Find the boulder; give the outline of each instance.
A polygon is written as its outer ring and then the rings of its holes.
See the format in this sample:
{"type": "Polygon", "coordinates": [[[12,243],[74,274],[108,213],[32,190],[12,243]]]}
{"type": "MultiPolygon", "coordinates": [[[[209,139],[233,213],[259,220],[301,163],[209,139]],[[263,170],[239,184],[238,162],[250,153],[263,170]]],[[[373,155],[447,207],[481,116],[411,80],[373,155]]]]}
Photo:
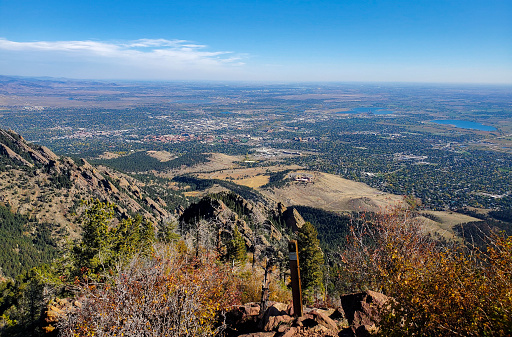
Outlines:
{"type": "Polygon", "coordinates": [[[294,318],[288,315],[282,315],[278,316],[267,316],[262,322],[264,332],[265,331],[278,331],[279,327],[283,325],[289,326],[294,319],[294,318]]]}
{"type": "Polygon", "coordinates": [[[385,308],[390,298],[384,294],[368,290],[368,291],[340,296],[342,309],[349,324],[356,327],[364,325],[371,326],[379,323],[381,318],[380,313],[381,309],[385,308]]]}
{"type": "Polygon", "coordinates": [[[251,302],[253,303],[248,303],[239,307],[239,311],[245,316],[258,316],[260,313],[260,305],[257,303],[251,302]]]}
{"type": "Polygon", "coordinates": [[[274,303],[270,305],[264,313],[262,318],[260,322],[260,328],[265,331],[272,331],[277,329],[279,325],[283,324],[283,323],[287,324],[293,321],[293,317],[289,316],[287,309],[287,305],[282,303],[274,303]]]}
{"type": "Polygon", "coordinates": [[[314,310],[307,314],[311,315],[314,321],[318,324],[323,326],[329,330],[337,332],[339,330],[337,325],[335,321],[334,321],[330,318],[324,313],[319,310],[314,310]]]}
{"type": "Polygon", "coordinates": [[[237,336],[241,333],[246,333],[258,331],[258,322],[260,310],[259,303],[249,303],[239,306],[235,307],[226,313],[226,322],[229,328],[228,331],[233,333],[229,333],[226,335],[230,336],[234,335],[237,336]]]}
{"type": "Polygon", "coordinates": [[[287,327],[283,326],[282,325],[283,329],[278,329],[278,334],[276,334],[276,337],[291,337],[297,335],[298,331],[298,328],[294,327],[287,327]],[[284,331],[279,331],[279,330],[283,330],[284,331]]]}

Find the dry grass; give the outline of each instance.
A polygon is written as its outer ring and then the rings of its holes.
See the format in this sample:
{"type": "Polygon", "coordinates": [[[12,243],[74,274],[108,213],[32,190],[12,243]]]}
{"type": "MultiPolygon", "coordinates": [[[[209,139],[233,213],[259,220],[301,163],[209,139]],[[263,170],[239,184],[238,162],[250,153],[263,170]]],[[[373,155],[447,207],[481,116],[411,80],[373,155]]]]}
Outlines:
{"type": "Polygon", "coordinates": [[[147,151],[147,153],[149,156],[154,158],[160,161],[161,162],[166,162],[171,160],[175,158],[176,156],[173,155],[167,151],[147,151]]]}
{"type": "Polygon", "coordinates": [[[234,181],[238,184],[246,186],[253,188],[257,188],[266,184],[270,181],[268,176],[259,175],[252,177],[246,178],[236,181],[234,181]]]}
{"type": "Polygon", "coordinates": [[[313,181],[309,183],[292,182],[283,188],[274,189],[273,191],[260,191],[266,196],[272,199],[282,201],[286,206],[295,205],[305,205],[320,208],[326,210],[339,212],[346,211],[384,211],[388,208],[397,206],[402,207],[406,207],[402,197],[382,192],[363,183],[355,182],[335,175],[318,172],[304,171],[299,172],[313,176],[313,181]]]}
{"type": "Polygon", "coordinates": [[[427,233],[436,233],[447,239],[453,239],[458,241],[462,240],[457,235],[453,229],[457,225],[470,222],[480,221],[479,219],[466,215],[454,212],[444,211],[425,211],[424,214],[431,215],[435,217],[436,221],[425,217],[422,217],[424,223],[424,227],[427,233]]]}

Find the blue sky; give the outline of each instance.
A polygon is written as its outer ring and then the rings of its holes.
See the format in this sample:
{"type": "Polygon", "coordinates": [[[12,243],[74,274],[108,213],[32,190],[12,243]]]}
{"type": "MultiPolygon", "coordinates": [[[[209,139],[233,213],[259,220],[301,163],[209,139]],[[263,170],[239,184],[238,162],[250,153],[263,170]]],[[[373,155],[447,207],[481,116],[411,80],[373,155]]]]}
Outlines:
{"type": "Polygon", "coordinates": [[[173,80],[327,81],[441,82],[460,83],[512,83],[512,0],[462,0],[458,1],[414,0],[385,0],[315,1],[303,0],[171,1],[120,1],[0,0],[0,74],[9,75],[110,79],[173,80]]]}

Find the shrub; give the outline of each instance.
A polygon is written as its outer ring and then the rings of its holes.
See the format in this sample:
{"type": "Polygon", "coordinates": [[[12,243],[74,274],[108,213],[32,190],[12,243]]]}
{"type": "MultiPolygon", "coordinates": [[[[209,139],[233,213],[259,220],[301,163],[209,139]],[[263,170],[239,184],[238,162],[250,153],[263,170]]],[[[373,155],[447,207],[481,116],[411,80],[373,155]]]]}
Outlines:
{"type": "Polygon", "coordinates": [[[116,275],[108,277],[104,283],[99,283],[83,281],[77,285],[77,296],[82,299],[82,305],[74,312],[69,313],[66,320],[60,323],[61,336],[210,336],[216,333],[217,314],[232,305],[238,303],[237,282],[230,270],[212,259],[201,263],[190,261],[184,256],[178,255],[174,250],[162,249],[148,258],[138,257],[131,260],[130,264],[116,275]]]}
{"type": "Polygon", "coordinates": [[[350,245],[341,253],[342,267],[341,275],[345,280],[344,285],[347,290],[373,289],[381,291],[394,298],[394,302],[384,312],[381,330],[382,336],[432,336],[436,335],[451,336],[459,335],[468,336],[507,336],[512,334],[512,237],[495,236],[489,239],[489,245],[482,249],[454,244],[442,245],[422,232],[422,223],[410,213],[396,212],[389,215],[378,215],[351,228],[350,245]]]}
{"type": "MultiPolygon", "coordinates": [[[[261,301],[263,281],[264,279],[263,271],[259,272],[255,271],[244,271],[239,274],[240,280],[239,286],[241,303],[257,302],[261,301]]],[[[291,292],[282,281],[278,279],[274,269],[268,276],[269,282],[269,300],[277,302],[286,303],[291,302],[291,292]]]]}

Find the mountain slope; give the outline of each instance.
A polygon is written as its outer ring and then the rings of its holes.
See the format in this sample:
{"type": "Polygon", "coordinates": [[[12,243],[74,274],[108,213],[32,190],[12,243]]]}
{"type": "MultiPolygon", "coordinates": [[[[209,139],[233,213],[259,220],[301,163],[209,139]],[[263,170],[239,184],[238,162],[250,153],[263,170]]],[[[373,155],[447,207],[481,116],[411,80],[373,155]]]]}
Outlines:
{"type": "Polygon", "coordinates": [[[101,172],[82,159],[78,162],[66,157],[59,157],[46,147],[28,143],[19,135],[14,132],[0,129],[0,202],[9,207],[13,212],[25,215],[34,222],[43,223],[51,223],[55,225],[55,229],[64,228],[76,236],[78,230],[75,220],[75,214],[80,207],[80,201],[93,198],[111,202],[117,204],[117,212],[124,215],[139,213],[154,222],[159,222],[171,216],[163,200],[153,200],[145,190],[145,184],[133,178],[110,169],[105,168],[101,172]]]}

